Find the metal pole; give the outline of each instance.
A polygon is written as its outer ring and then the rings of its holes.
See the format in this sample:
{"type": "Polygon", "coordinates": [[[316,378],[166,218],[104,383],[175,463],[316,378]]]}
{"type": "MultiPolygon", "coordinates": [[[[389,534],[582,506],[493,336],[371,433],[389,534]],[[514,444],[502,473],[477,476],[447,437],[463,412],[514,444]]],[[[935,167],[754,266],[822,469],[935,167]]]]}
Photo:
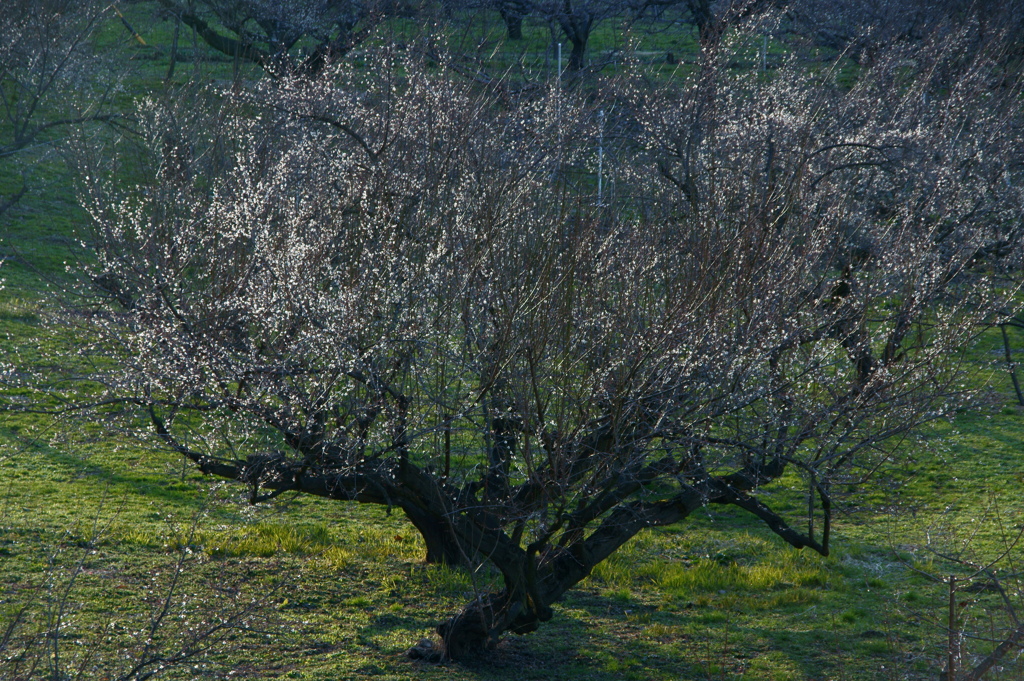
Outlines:
{"type": "Polygon", "coordinates": [[[604,116],[604,110],[599,110],[599,153],[598,176],[598,206],[603,205],[603,138],[604,116]]]}
{"type": "Polygon", "coordinates": [[[557,48],[557,79],[559,90],[561,89],[562,63],[562,44],[563,43],[559,42],[557,48]]]}
{"type": "Polygon", "coordinates": [[[956,668],[959,655],[958,644],[959,632],[958,632],[956,612],[956,577],[950,574],[949,581],[949,599],[948,628],[947,661],[947,677],[948,681],[956,681],[956,668]]]}

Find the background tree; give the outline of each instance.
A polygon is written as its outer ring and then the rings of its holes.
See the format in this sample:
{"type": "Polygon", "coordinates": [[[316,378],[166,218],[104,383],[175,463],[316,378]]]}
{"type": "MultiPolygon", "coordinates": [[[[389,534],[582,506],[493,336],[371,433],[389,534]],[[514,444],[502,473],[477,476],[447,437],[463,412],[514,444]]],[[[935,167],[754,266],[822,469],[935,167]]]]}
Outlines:
{"type": "Polygon", "coordinates": [[[500,0],[497,4],[497,9],[506,27],[506,33],[508,40],[515,41],[522,40],[523,36],[522,31],[523,20],[533,11],[532,3],[521,0],[500,0]]]}
{"type": "MultiPolygon", "coordinates": [[[[160,146],[148,184],[126,193],[90,172],[89,201],[95,228],[80,291],[87,298],[68,319],[94,342],[85,352],[106,357],[92,377],[93,399],[72,408],[144,417],[153,436],[212,474],[244,482],[255,504],[291,492],[400,508],[423,534],[430,558],[493,564],[504,583],[439,626],[445,655],[458,658],[491,645],[505,632],[526,633],[551,617],[553,603],[638,532],[719,504],[743,509],[792,546],[827,554],[839,489],[867,483],[895,457],[902,434],[953,409],[966,394],[959,357],[982,325],[995,323],[1015,289],[994,285],[987,275],[1017,258],[1021,193],[1005,174],[1021,148],[1018,91],[993,80],[988,52],[966,61],[946,42],[888,46],[851,88],[795,66],[768,78],[729,70],[722,49],[690,80],[651,88],[644,79],[607,86],[605,100],[554,90],[511,102],[506,91],[461,82],[384,48],[361,71],[337,64],[310,78],[271,80],[216,117],[227,125],[170,162],[160,146]],[[595,207],[593,186],[561,170],[592,164],[596,106],[618,105],[617,130],[630,141],[606,171],[619,187],[613,206],[595,207]],[[793,483],[806,489],[801,528],[772,507],[793,483]],[[949,64],[959,75],[940,99],[922,97],[931,74],[949,64]]],[[[153,115],[149,140],[161,139],[165,116],[153,115]]]]}
{"type": "Polygon", "coordinates": [[[946,607],[929,614],[905,601],[897,603],[897,616],[920,619],[938,633],[942,671],[937,676],[944,681],[981,681],[1013,666],[1011,661],[1024,646],[1024,624],[1021,620],[1022,587],[1020,567],[1020,545],[1024,533],[1017,514],[1008,511],[1007,500],[992,493],[989,498],[970,509],[968,518],[966,508],[948,507],[926,528],[911,528],[909,521],[897,525],[900,548],[928,559],[908,566],[910,570],[936,584],[946,607]],[[998,540],[985,549],[978,530],[979,520],[988,524],[998,540]],[[906,541],[919,533],[924,535],[912,543],[906,541]]]}
{"type": "Polygon", "coordinates": [[[0,217],[29,190],[31,170],[38,162],[39,155],[28,152],[45,147],[88,124],[113,122],[117,117],[106,108],[108,96],[117,81],[104,66],[103,60],[93,52],[90,40],[104,11],[98,3],[61,0],[34,2],[11,0],[0,8],[0,165],[7,175],[8,188],[0,191],[0,217]]]}
{"type": "Polygon", "coordinates": [[[333,60],[339,59],[364,40],[385,16],[416,16],[417,4],[396,0],[286,0],[158,0],[165,9],[191,29],[210,47],[235,59],[258,65],[269,73],[275,75],[315,74],[333,60]]]}
{"type": "Polygon", "coordinates": [[[628,30],[641,22],[649,26],[659,24],[671,24],[677,17],[669,11],[685,4],[680,0],[654,0],[649,2],[641,0],[543,0],[532,4],[533,11],[544,18],[551,30],[553,46],[556,41],[556,35],[560,34],[570,43],[565,66],[571,72],[580,72],[587,64],[587,51],[591,36],[600,23],[608,21],[618,22],[619,26],[615,30],[625,35],[628,30]]]}
{"type": "Polygon", "coordinates": [[[972,39],[967,51],[971,54],[1000,34],[1007,36],[1001,50],[1019,57],[1021,48],[1020,39],[1024,6],[1017,0],[995,3],[966,0],[945,0],[941,2],[925,2],[917,0],[894,2],[883,0],[823,2],[819,0],[802,0],[787,7],[791,30],[804,41],[813,45],[846,52],[859,62],[871,61],[878,46],[901,41],[919,42],[935,38],[936,31],[954,36],[966,26],[971,26],[972,39]]]}
{"type": "Polygon", "coordinates": [[[717,46],[728,29],[751,17],[758,16],[783,4],[775,0],[686,0],[686,5],[690,13],[691,19],[696,28],[701,46],[706,48],[717,46]]]}

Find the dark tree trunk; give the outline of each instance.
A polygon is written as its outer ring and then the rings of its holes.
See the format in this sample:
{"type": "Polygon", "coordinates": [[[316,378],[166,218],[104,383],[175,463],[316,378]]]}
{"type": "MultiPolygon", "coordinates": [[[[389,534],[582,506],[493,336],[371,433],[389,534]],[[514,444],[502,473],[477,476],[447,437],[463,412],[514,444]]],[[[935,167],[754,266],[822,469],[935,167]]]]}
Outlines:
{"type": "Polygon", "coordinates": [[[690,11],[693,22],[698,31],[699,41],[702,46],[705,46],[712,42],[716,39],[718,33],[715,26],[714,18],[712,13],[710,0],[687,0],[687,5],[690,11]]]}
{"type": "Polygon", "coordinates": [[[473,557],[468,550],[461,546],[459,541],[452,533],[450,526],[442,518],[430,513],[411,506],[403,509],[408,518],[420,533],[426,546],[425,563],[438,564],[452,566],[469,566],[473,561],[473,557]]]}
{"type": "Polygon", "coordinates": [[[704,504],[707,498],[696,492],[687,492],[671,500],[649,504],[638,503],[620,507],[605,518],[585,540],[581,538],[571,548],[548,546],[542,555],[535,555],[532,548],[514,553],[493,553],[490,557],[504,575],[506,587],[500,593],[481,594],[453,617],[439,625],[437,630],[442,639],[442,654],[449,659],[461,659],[484,652],[494,647],[504,633],[526,634],[536,630],[541,623],[550,620],[553,614],[550,606],[561,599],[566,592],[589,575],[592,569],[642,530],[650,526],[670,524],[684,518],[704,504]]]}
{"type": "Polygon", "coordinates": [[[536,630],[540,623],[551,619],[551,609],[546,607],[534,609],[530,599],[513,595],[506,590],[499,593],[482,595],[468,605],[459,613],[436,628],[443,641],[443,654],[450,659],[465,659],[494,648],[503,633],[525,634],[536,630]]]}
{"type": "Polygon", "coordinates": [[[514,41],[519,41],[523,39],[522,29],[523,17],[520,13],[513,10],[502,9],[500,12],[507,29],[507,39],[514,41]]]}
{"type": "Polygon", "coordinates": [[[767,8],[777,5],[777,0],[751,0],[741,3],[725,3],[718,13],[713,9],[713,0],[686,0],[686,4],[690,12],[693,23],[698,28],[699,40],[702,49],[713,49],[719,46],[727,28],[757,14],[767,8]]]}
{"type": "Polygon", "coordinates": [[[594,24],[594,16],[584,8],[578,6],[574,7],[569,0],[565,0],[561,13],[558,18],[559,23],[566,37],[572,45],[572,50],[569,58],[568,69],[573,72],[578,72],[584,67],[586,49],[590,34],[594,24]]]}
{"type": "Polygon", "coordinates": [[[170,82],[174,74],[177,60],[178,41],[179,37],[181,23],[181,19],[176,17],[171,49],[169,59],[168,71],[165,77],[165,82],[170,82]]]}
{"type": "Polygon", "coordinates": [[[585,58],[588,35],[584,35],[583,38],[571,40],[572,48],[569,59],[568,65],[569,71],[577,72],[583,69],[585,65],[585,58]]]}

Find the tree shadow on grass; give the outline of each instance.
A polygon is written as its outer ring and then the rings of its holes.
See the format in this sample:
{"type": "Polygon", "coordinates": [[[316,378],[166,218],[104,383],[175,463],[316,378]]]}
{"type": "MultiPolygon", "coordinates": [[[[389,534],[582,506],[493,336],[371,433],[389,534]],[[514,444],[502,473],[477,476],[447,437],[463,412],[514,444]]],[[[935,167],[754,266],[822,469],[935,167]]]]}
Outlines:
{"type": "Polygon", "coordinates": [[[821,622],[821,628],[808,627],[809,621],[780,621],[773,627],[769,622],[779,615],[793,615],[792,609],[766,612],[763,617],[755,613],[732,612],[715,604],[680,601],[672,604],[625,593],[604,594],[594,590],[579,590],[566,599],[565,606],[590,638],[586,653],[598,668],[606,670],[622,669],[620,674],[609,674],[608,678],[639,679],[749,679],[774,678],[784,675],[795,680],[814,680],[843,677],[855,669],[854,678],[872,678],[879,669],[892,669],[894,660],[891,651],[885,648],[885,636],[861,621],[836,627],[821,622]]]}
{"type": "MultiPolygon", "coordinates": [[[[22,444],[22,451],[15,457],[14,466],[39,474],[40,478],[49,477],[48,469],[62,470],[68,480],[51,480],[55,484],[64,484],[84,479],[93,480],[104,495],[114,491],[127,492],[137,496],[190,507],[196,503],[196,487],[192,480],[183,481],[151,471],[136,475],[120,471],[105,462],[100,462],[91,456],[63,451],[38,440],[23,437],[14,432],[6,432],[5,436],[22,444]],[[38,457],[44,464],[35,466],[31,461],[31,457],[38,457]]],[[[124,468],[129,468],[130,464],[126,463],[124,468]]]]}
{"type": "Polygon", "coordinates": [[[358,630],[357,640],[390,658],[388,666],[403,667],[434,677],[433,671],[441,678],[478,679],[482,681],[530,681],[534,680],[573,681],[584,679],[595,681],[621,681],[624,677],[620,670],[607,668],[604,660],[590,654],[592,636],[586,623],[574,618],[557,616],[534,633],[526,636],[508,635],[500,641],[496,648],[457,662],[446,662],[439,665],[407,659],[403,653],[429,632],[434,640],[438,637],[431,631],[442,618],[432,619],[389,612],[371,617],[370,622],[358,630]]]}

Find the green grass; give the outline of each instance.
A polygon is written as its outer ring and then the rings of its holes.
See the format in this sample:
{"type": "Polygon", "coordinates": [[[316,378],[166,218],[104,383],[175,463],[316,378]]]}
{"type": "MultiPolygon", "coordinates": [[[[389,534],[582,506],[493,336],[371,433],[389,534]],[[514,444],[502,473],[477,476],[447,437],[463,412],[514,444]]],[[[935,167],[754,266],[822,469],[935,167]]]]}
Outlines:
{"type": "MultiPolygon", "coordinates": [[[[950,425],[939,429],[943,449],[917,452],[914,478],[898,497],[904,508],[894,515],[886,498],[850,511],[836,521],[834,554],[827,559],[792,549],[740,513],[703,513],[678,526],[641,535],[596,569],[591,578],[555,607],[555,618],[530,637],[509,637],[491,662],[438,668],[412,665],[400,655],[495,577],[420,564],[423,549],[416,533],[399,516],[380,509],[298,497],[270,506],[248,507],[238,486],[214,484],[192,473],[173,455],[158,455],[100,433],[64,432],[44,419],[6,415],[0,448],[0,582],[8,586],[0,611],[3,618],[56,567],[64,581],[83,556],[89,565],[73,590],[76,616],[71,635],[89,642],[112,612],[133,621],[145,618],[149,603],[126,604],[125,594],[147,594],[153,573],[165,570],[182,548],[192,555],[188,589],[198,598],[217,593],[220,579],[261,593],[274,587],[272,611],[277,621],[271,637],[244,635],[213,662],[233,669],[251,652],[247,675],[304,679],[355,677],[489,679],[524,678],[751,679],[877,678],[883,667],[925,679],[928,660],[937,665],[943,639],[944,586],[914,573],[911,568],[941,574],[947,566],[918,550],[926,530],[944,519],[953,524],[982,515],[991,495],[1002,495],[1003,511],[1019,520],[1020,462],[1012,443],[1021,436],[1020,415],[998,409],[989,414],[964,414],[955,424],[965,442],[949,438],[950,425]],[[190,523],[199,508],[206,509],[196,528],[190,523]]],[[[978,549],[996,544],[995,526],[980,535],[978,549]]],[[[996,604],[969,606],[979,613],[996,604]]]]}
{"type": "MultiPolygon", "coordinates": [[[[5,431],[0,514],[3,583],[24,595],[55,563],[66,575],[89,550],[87,572],[74,589],[78,627],[70,634],[86,641],[116,607],[127,619],[145,616],[125,605],[125,593],[144,594],[151,586],[149,573],[165,569],[183,547],[195,557],[188,589],[213,595],[219,579],[234,583],[254,574],[260,591],[282,583],[273,598],[273,613],[279,620],[270,639],[260,638],[226,652],[219,662],[234,668],[245,651],[255,650],[261,666],[251,674],[289,678],[351,678],[358,674],[398,678],[662,678],[872,678],[910,653],[935,661],[943,638],[939,623],[945,605],[943,588],[908,569],[940,570],[939,562],[898,549],[906,526],[936,521],[947,491],[959,498],[986,479],[965,476],[941,495],[923,491],[939,507],[919,510],[916,521],[863,509],[838,522],[835,554],[826,559],[792,549],[741,516],[705,515],[677,527],[641,535],[595,571],[592,577],[557,607],[555,618],[532,636],[507,640],[491,663],[437,668],[412,666],[400,653],[472,596],[474,584],[485,585],[494,577],[421,564],[422,545],[406,522],[379,509],[295,497],[275,506],[247,507],[237,487],[216,485],[188,473],[182,482],[178,460],[122,445],[117,453],[103,451],[110,440],[82,444],[88,456],[62,454],[59,449],[25,440],[42,434],[40,423],[5,431]],[[190,521],[200,506],[206,513],[194,530],[190,521]],[[904,618],[909,612],[920,621],[916,625],[904,618]]],[[[1010,430],[1018,427],[1000,412],[992,418],[1010,430]]],[[[911,663],[908,678],[925,678],[911,663]]],[[[80,452],[73,439],[64,446],[80,452]]]]}

